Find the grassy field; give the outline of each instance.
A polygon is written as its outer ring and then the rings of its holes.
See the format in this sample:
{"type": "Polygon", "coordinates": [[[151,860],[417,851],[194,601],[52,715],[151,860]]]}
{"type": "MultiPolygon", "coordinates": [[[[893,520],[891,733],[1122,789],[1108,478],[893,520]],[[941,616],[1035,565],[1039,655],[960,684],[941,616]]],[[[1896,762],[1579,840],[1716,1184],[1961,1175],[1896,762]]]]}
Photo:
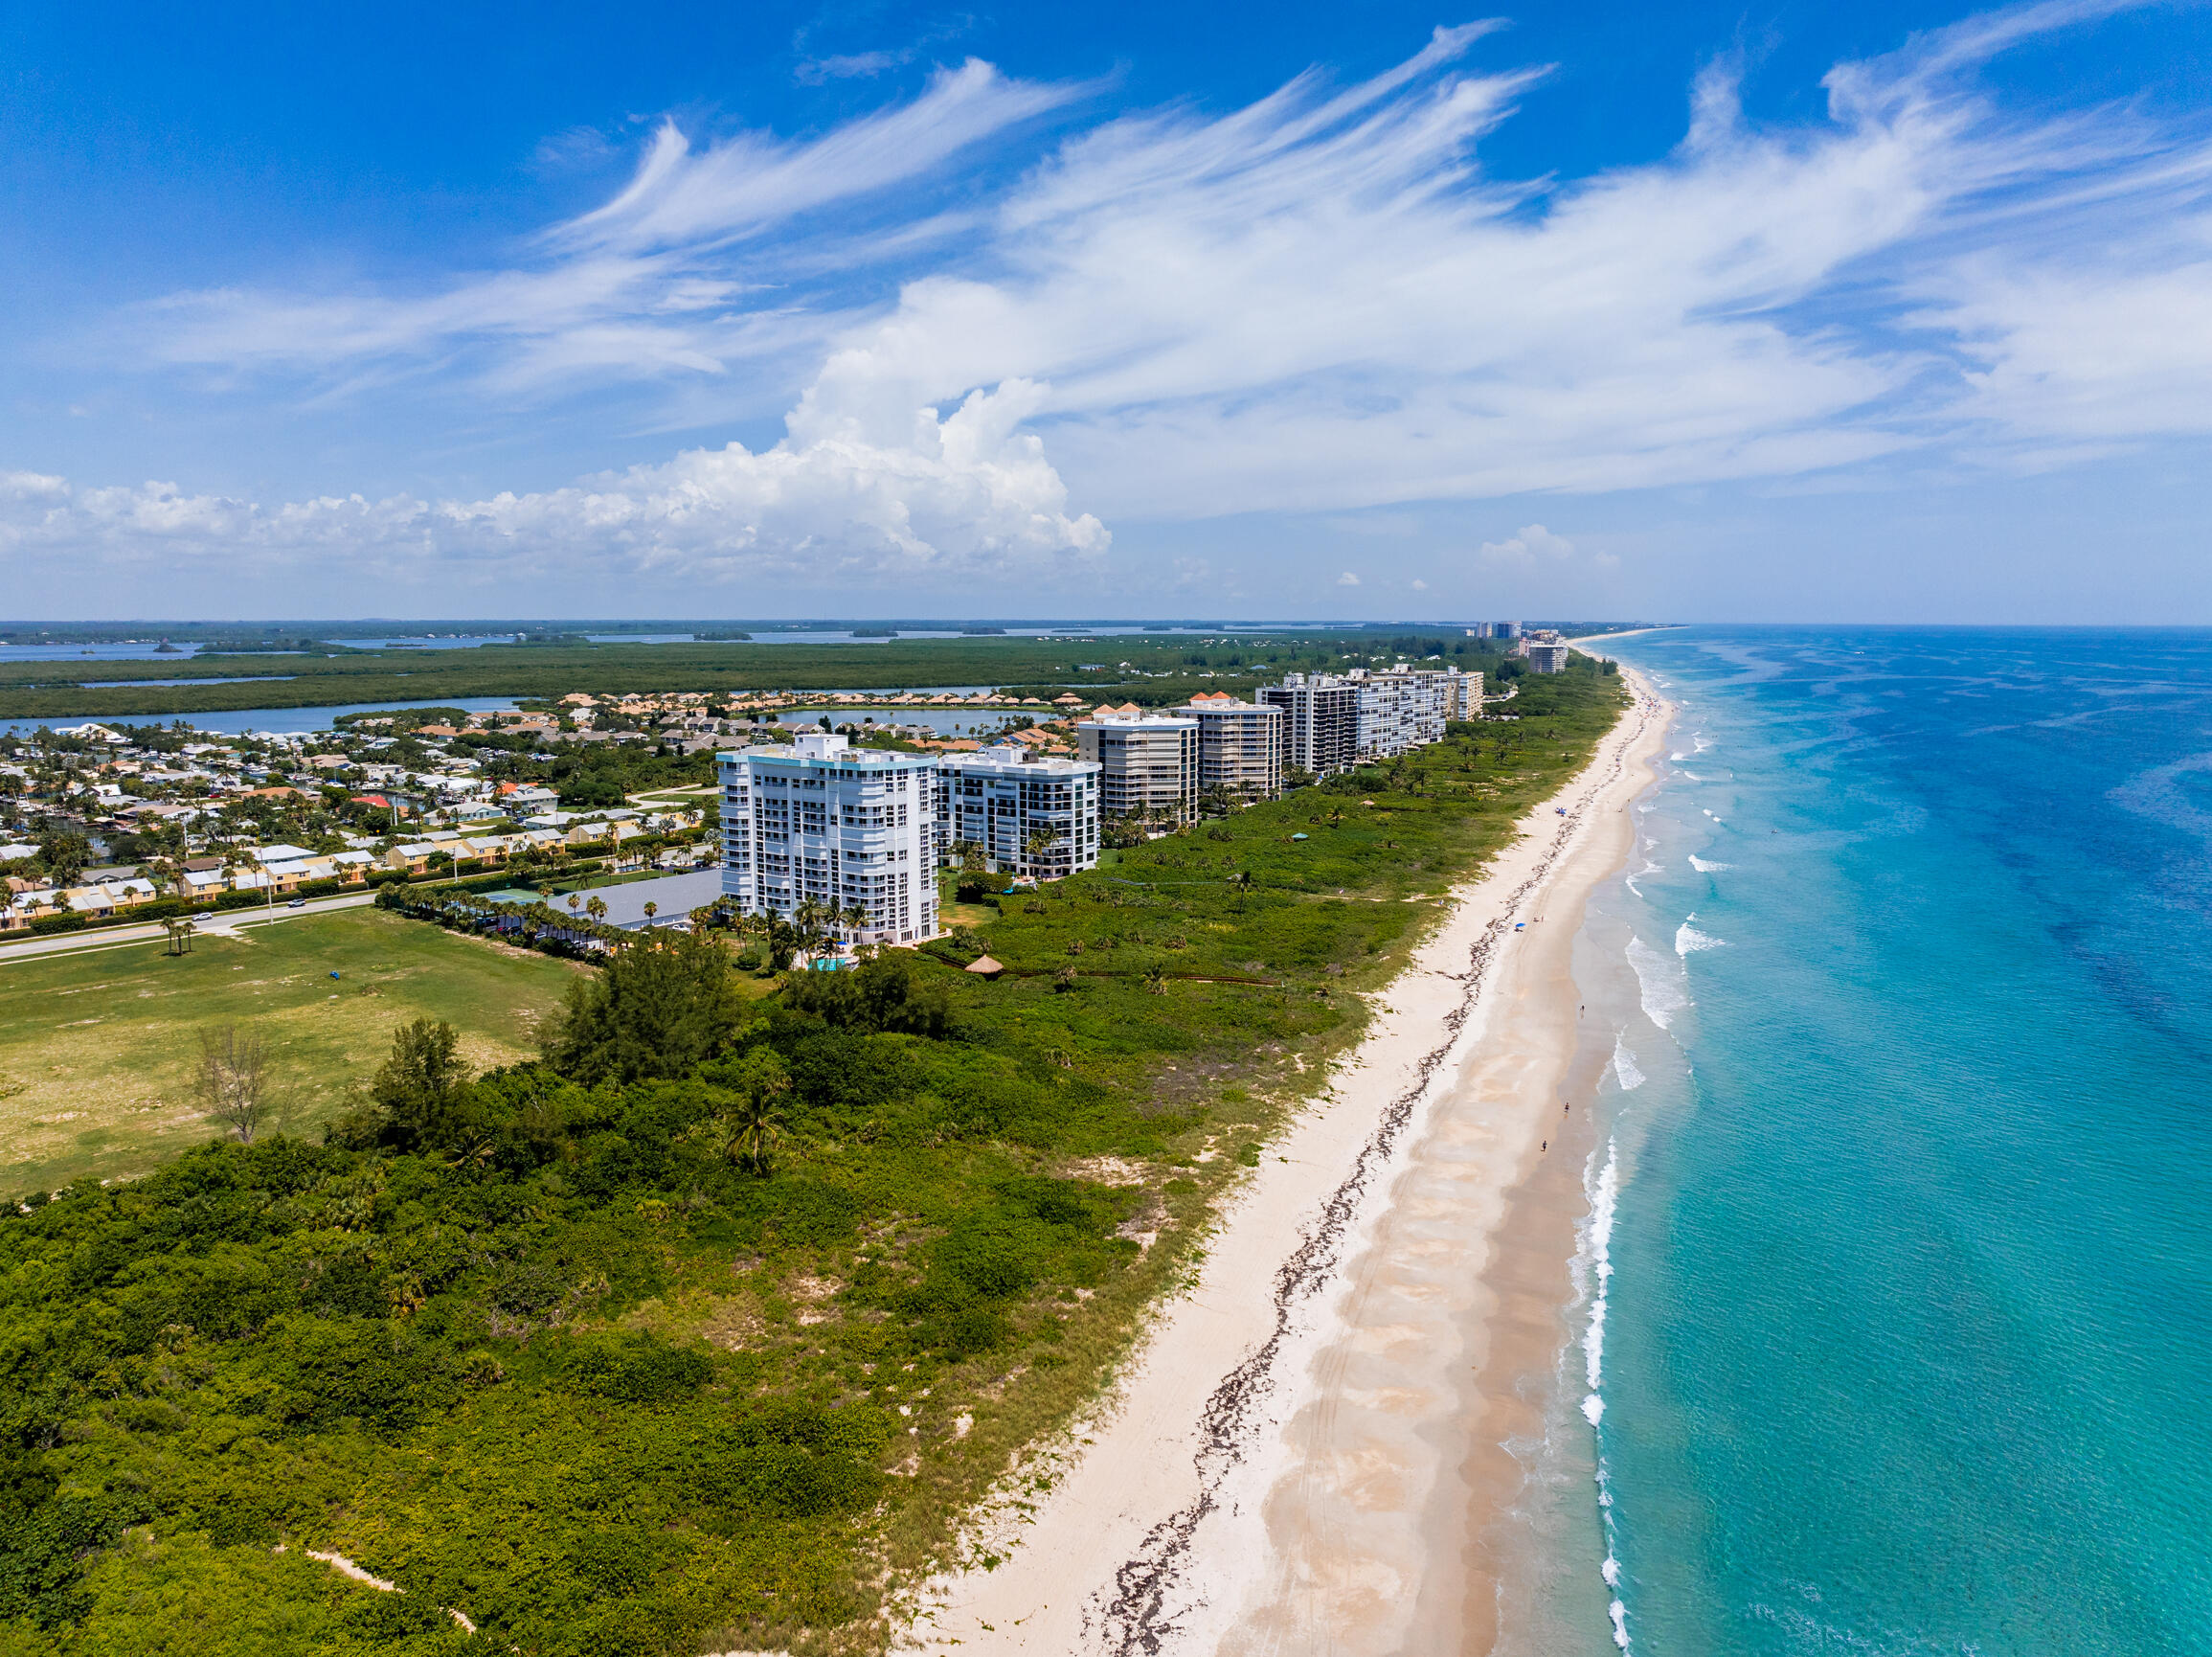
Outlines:
{"type": "Polygon", "coordinates": [[[286,1130],[311,1133],[351,1102],[383,1058],[395,1025],[428,1014],[456,1024],[472,1065],[482,1068],[534,1055],[534,1030],[580,968],[548,957],[512,950],[361,908],[251,928],[230,938],[200,938],[189,957],[166,958],[159,941],[0,965],[0,1195],[57,1188],[78,1177],[136,1174],[210,1135],[188,1093],[199,1029],[232,1021],[262,1030],[277,1055],[286,1130]]]}

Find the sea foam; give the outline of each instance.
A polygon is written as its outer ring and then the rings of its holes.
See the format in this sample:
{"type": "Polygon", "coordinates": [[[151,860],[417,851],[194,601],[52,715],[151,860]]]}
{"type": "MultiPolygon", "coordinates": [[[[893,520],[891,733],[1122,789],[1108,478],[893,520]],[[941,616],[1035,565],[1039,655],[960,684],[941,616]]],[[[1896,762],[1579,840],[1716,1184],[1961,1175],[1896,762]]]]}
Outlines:
{"type": "Polygon", "coordinates": [[[1690,952],[1725,946],[1725,941],[1716,939],[1703,933],[1685,921],[1678,929],[1675,941],[1675,948],[1678,956],[1685,956],[1690,952]]]}
{"type": "Polygon", "coordinates": [[[1607,1158],[1592,1186],[1587,1245],[1592,1286],[1590,1315],[1583,1341],[1586,1385],[1590,1393],[1582,1408],[1594,1427],[1604,1408],[1598,1392],[1601,1383],[1605,1327],[1613,1270],[1610,1260],[1610,1240],[1617,1206],[1618,1185],[1617,1146],[1609,1141],[1607,1158]]]}
{"type": "Polygon", "coordinates": [[[1672,963],[1639,938],[1632,938],[1624,953],[1638,980],[1642,1010],[1660,1029],[1669,1029],[1676,1014],[1692,1005],[1685,987],[1685,976],[1680,963],[1672,963]]]}
{"type": "Polygon", "coordinates": [[[1700,873],[1714,873],[1731,870],[1734,866],[1725,862],[1709,861],[1691,854],[1688,859],[1693,869],[1700,873]]]}
{"type": "Polygon", "coordinates": [[[1633,1091],[1643,1083],[1646,1078],[1636,1063],[1633,1055],[1626,1047],[1624,1037],[1616,1034],[1616,1045],[1613,1059],[1613,1069],[1616,1081],[1623,1092],[1633,1091]]]}

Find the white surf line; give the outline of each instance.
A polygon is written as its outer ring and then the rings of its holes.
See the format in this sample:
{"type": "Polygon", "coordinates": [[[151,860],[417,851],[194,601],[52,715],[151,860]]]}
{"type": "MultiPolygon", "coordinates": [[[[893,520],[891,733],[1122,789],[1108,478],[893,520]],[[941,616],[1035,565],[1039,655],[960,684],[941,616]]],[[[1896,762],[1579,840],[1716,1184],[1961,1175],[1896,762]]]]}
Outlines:
{"type": "Polygon", "coordinates": [[[1594,800],[1620,778],[1637,740],[1660,710],[1638,696],[1638,717],[1617,736],[1610,761],[1596,768],[1559,823],[1548,849],[1471,947],[1468,971],[1451,975],[1467,987],[1458,1005],[1445,1019],[1446,1040],[1422,1057],[1414,1085],[1386,1105],[1380,1124],[1356,1154],[1352,1168],[1275,1274],[1273,1329],[1265,1344],[1223,1377],[1200,1413],[1199,1496],[1148,1530],[1136,1554],[1116,1572],[1111,1599],[1085,1606],[1083,1625],[1115,1657],[1154,1657],[1179,1629],[1166,1600],[1181,1583],[1198,1527],[1216,1508],[1222,1486],[1267,1425],[1259,1404],[1279,1385],[1278,1360],[1291,1335],[1294,1306],[1322,1289],[1341,1265],[1343,1246],[1370,1182],[1392,1154],[1401,1134],[1441,1074],[1488,981],[1500,942],[1508,939],[1527,898],[1545,883],[1580,829],[1594,800]]]}

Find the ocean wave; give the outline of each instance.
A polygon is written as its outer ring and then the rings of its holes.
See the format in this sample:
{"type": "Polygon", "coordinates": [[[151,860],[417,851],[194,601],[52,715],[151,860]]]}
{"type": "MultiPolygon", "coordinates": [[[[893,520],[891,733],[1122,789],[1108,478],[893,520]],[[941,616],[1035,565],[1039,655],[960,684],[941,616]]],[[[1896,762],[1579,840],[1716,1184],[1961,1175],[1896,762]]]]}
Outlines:
{"type": "Polygon", "coordinates": [[[1617,1206],[1618,1187],[1617,1146],[1609,1140],[1606,1163],[1595,1179],[1590,1193],[1591,1208],[1585,1239],[1592,1288],[1589,1320],[1584,1336],[1585,1376],[1589,1394],[1582,1408],[1593,1426],[1597,1424],[1603,1407],[1597,1392],[1601,1384],[1605,1327],[1613,1270],[1610,1260],[1610,1240],[1617,1206]]]}
{"type": "MultiPolygon", "coordinates": [[[[1605,1413],[1601,1388],[1605,1327],[1613,1270],[1609,1250],[1617,1208],[1620,1175],[1616,1139],[1606,1140],[1602,1168],[1593,1150],[1585,1177],[1585,1189],[1590,1206],[1588,1217],[1577,1227],[1580,1244],[1569,1266],[1577,1293],[1589,1297],[1589,1318],[1583,1337],[1585,1394],[1579,1408],[1594,1435],[1598,1433],[1605,1413]]],[[[1593,1469],[1605,1546],[1601,1575],[1609,1592],[1617,1592],[1622,1577],[1609,1465],[1603,1453],[1601,1437],[1593,1469]]],[[[1615,1597],[1611,1609],[1616,1643],[1625,1651],[1628,1647],[1625,1605],[1615,1597]]],[[[1616,1066],[1627,1062],[1625,1048],[1616,1039],[1616,1066]]]]}
{"type": "Polygon", "coordinates": [[[1623,1092],[1633,1091],[1647,1079],[1636,1063],[1633,1055],[1626,1047],[1624,1038],[1616,1034],[1616,1044],[1613,1061],[1613,1068],[1616,1081],[1623,1092]]]}
{"type": "Polygon", "coordinates": [[[1679,962],[1672,963],[1639,938],[1632,938],[1625,954],[1638,981],[1642,1010],[1655,1025],[1665,1031],[1678,1013],[1692,1005],[1686,989],[1686,976],[1679,962]]]}
{"type": "Polygon", "coordinates": [[[1688,859],[1693,869],[1700,873],[1708,874],[1731,870],[1734,866],[1725,862],[1709,861],[1691,854],[1688,859]]]}
{"type": "Polygon", "coordinates": [[[1678,956],[1684,957],[1690,952],[1726,946],[1725,942],[1705,935],[1685,921],[1678,929],[1675,941],[1675,948],[1678,956]]]}
{"type": "Polygon", "coordinates": [[[1691,758],[1688,753],[1680,751],[1670,752],[1669,759],[1671,762],[1680,762],[1691,758]]]}

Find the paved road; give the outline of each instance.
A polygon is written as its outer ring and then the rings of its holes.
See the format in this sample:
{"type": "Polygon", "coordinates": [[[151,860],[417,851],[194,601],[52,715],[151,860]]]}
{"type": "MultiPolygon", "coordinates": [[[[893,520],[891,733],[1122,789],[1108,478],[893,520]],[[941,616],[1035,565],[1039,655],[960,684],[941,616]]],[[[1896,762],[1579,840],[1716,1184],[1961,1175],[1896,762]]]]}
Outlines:
{"type": "MultiPolygon", "coordinates": [[[[0,943],[0,966],[31,958],[105,948],[165,938],[165,929],[158,921],[59,935],[27,942],[0,943]]],[[[195,917],[198,937],[224,936],[241,927],[270,924],[300,917],[368,905],[374,901],[372,893],[358,893],[310,900],[299,909],[279,905],[272,909],[238,909],[195,917]]]]}

